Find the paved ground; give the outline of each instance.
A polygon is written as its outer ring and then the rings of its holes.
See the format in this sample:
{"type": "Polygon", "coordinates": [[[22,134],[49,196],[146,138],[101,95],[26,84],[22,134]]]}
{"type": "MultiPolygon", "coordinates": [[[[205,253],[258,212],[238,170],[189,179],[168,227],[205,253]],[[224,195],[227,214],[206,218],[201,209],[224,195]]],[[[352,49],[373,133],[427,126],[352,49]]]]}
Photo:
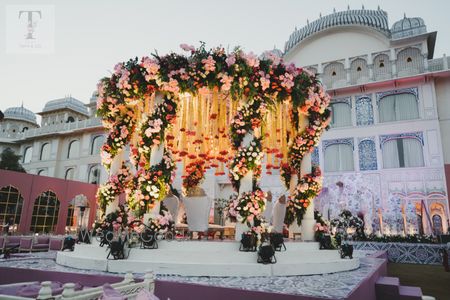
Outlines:
{"type": "Polygon", "coordinates": [[[401,285],[416,286],[421,287],[423,294],[426,295],[432,296],[439,300],[450,300],[450,272],[445,272],[444,266],[428,265],[410,264],[388,263],[388,276],[399,277],[401,285]]]}
{"type": "MultiPolygon", "coordinates": [[[[361,263],[360,268],[352,271],[329,274],[306,276],[264,277],[197,277],[157,275],[158,279],[170,281],[194,283],[214,286],[281,293],[299,295],[305,295],[326,298],[345,298],[359,282],[372,273],[375,268],[382,263],[382,259],[370,258],[365,258],[361,263]]],[[[82,270],[70,268],[58,265],[55,261],[56,252],[44,252],[42,253],[16,254],[8,260],[0,259],[0,266],[55,271],[86,273],[104,273],[98,271],[82,270]]],[[[355,251],[354,256],[363,258],[372,252],[367,251],[355,251]]]]}

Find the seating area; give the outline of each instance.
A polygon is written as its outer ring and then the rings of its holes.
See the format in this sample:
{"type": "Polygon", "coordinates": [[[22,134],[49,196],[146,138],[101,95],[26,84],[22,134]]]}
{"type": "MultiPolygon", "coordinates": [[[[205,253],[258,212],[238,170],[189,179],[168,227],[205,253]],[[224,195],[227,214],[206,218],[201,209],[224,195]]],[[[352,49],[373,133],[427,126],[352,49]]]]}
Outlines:
{"type": "Polygon", "coordinates": [[[4,235],[0,237],[0,253],[4,254],[6,252],[19,252],[50,251],[48,250],[58,251],[62,249],[63,244],[64,236],[59,236],[39,235],[35,236],[31,235],[17,236],[12,236],[4,235]]]}

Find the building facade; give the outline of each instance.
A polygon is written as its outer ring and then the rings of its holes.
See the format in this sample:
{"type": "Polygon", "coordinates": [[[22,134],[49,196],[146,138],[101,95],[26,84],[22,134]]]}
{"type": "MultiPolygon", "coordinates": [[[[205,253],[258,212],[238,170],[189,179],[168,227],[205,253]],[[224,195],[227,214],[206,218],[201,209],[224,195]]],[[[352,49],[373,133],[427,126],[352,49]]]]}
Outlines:
{"type": "MultiPolygon", "coordinates": [[[[343,209],[363,213],[369,231],[393,234],[423,232],[427,233],[447,231],[449,222],[448,188],[450,181],[450,61],[446,56],[433,58],[437,32],[428,32],[422,19],[405,17],[389,26],[387,13],[381,10],[349,10],[322,17],[293,32],[286,43],[283,55],[284,60],[306,68],[318,76],[332,97],[332,125],[313,154],[313,163],[320,164],[325,175],[324,189],[315,206],[327,217],[333,218],[343,209]]],[[[87,105],[71,97],[49,101],[41,113],[41,125],[36,124],[36,115],[22,107],[6,108],[4,121],[0,123],[0,151],[9,146],[22,156],[22,164],[28,173],[97,184],[106,180],[106,174],[100,163],[100,149],[105,137],[101,122],[95,116],[95,94],[87,105]]],[[[232,191],[226,175],[215,177],[210,173],[204,184],[205,191],[213,198],[227,198],[232,191]]],[[[276,170],[270,175],[263,176],[261,187],[274,191],[275,197],[285,192],[276,170]]],[[[179,175],[174,186],[181,185],[179,175]]]]}

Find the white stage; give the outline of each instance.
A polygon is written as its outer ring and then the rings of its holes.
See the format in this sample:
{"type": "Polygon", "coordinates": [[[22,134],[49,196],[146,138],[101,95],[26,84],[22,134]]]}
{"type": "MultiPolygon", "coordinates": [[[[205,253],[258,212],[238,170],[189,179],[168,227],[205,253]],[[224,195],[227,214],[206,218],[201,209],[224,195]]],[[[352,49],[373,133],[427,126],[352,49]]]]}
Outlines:
{"type": "Polygon", "coordinates": [[[58,252],[56,262],[61,265],[76,268],[121,273],[129,271],[141,273],[151,270],[157,274],[189,276],[217,276],[221,277],[234,276],[244,277],[263,276],[280,276],[309,275],[340,272],[359,268],[360,263],[358,258],[348,259],[341,259],[337,250],[319,250],[319,244],[314,242],[286,242],[287,252],[276,252],[277,263],[267,265],[257,264],[257,252],[239,252],[239,242],[229,241],[159,241],[159,249],[146,249],[132,248],[129,255],[128,259],[120,260],[106,259],[108,251],[106,247],[100,248],[95,240],[93,245],[77,244],[74,252],[58,252]]]}

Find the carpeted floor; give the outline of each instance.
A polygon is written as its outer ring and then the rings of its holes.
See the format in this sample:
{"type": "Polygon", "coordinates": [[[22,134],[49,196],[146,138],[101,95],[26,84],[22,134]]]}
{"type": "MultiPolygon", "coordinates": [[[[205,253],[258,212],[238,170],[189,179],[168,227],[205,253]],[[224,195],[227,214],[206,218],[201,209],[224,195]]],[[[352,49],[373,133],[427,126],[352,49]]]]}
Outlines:
{"type": "Polygon", "coordinates": [[[438,300],[450,300],[450,272],[445,272],[444,266],[430,265],[408,264],[388,263],[388,275],[391,276],[400,278],[401,285],[413,286],[417,286],[421,287],[423,294],[435,297],[438,300]]]}

